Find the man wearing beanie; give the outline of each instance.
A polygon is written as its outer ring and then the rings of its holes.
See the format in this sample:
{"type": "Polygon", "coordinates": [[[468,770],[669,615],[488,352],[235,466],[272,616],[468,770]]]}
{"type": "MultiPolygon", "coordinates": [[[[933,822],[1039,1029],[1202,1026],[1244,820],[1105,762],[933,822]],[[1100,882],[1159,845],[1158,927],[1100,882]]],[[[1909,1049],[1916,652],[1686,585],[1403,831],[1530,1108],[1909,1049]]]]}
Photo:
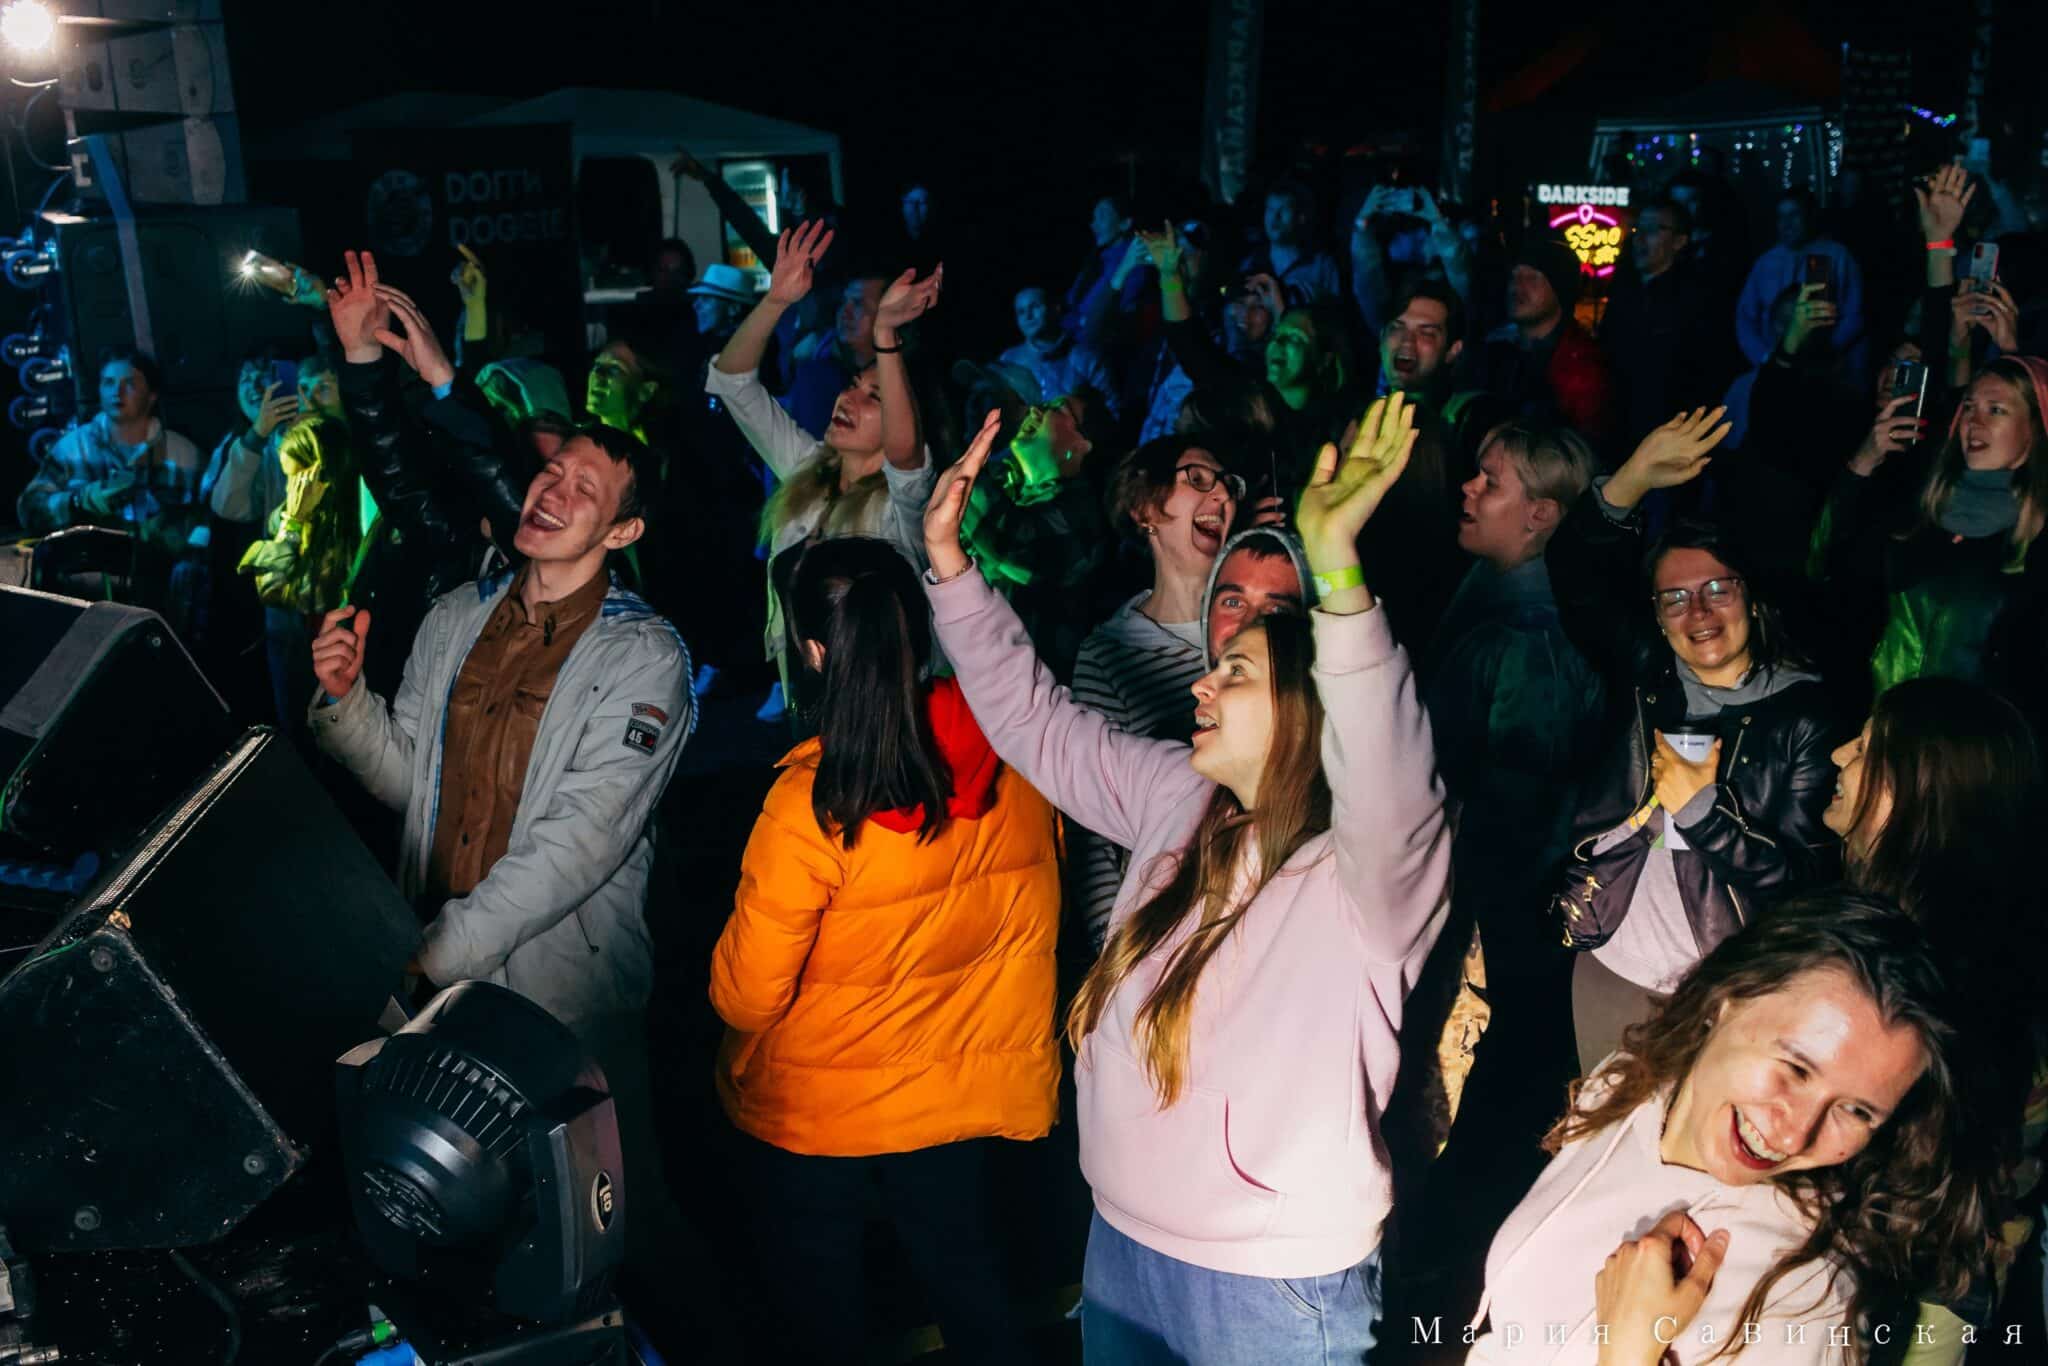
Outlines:
{"type": "Polygon", "coordinates": [[[1614,434],[1614,401],[1612,377],[1598,345],[1570,314],[1580,292],[1580,262],[1570,247],[1556,238],[1532,236],[1524,240],[1510,272],[1506,303],[1509,322],[1490,334],[1482,356],[1481,385],[1519,416],[1561,422],[1579,431],[1599,450],[1614,434]]]}

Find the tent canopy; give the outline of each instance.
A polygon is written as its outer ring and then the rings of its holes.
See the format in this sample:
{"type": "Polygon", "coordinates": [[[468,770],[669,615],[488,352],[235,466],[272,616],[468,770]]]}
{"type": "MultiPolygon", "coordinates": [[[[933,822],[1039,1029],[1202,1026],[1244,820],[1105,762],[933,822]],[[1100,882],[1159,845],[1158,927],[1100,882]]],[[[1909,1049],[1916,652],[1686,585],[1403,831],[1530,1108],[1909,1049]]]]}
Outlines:
{"type": "Polygon", "coordinates": [[[420,91],[389,95],[251,139],[253,157],[260,160],[346,160],[350,154],[350,133],[365,129],[489,126],[547,123],[570,123],[579,156],[669,155],[681,144],[705,160],[750,157],[827,156],[838,166],[839,137],[804,125],[665,91],[632,91],[566,86],[532,99],[420,91]]]}
{"type": "Polygon", "coordinates": [[[684,239],[702,265],[726,259],[718,209],[703,187],[669,176],[667,168],[678,147],[686,147],[708,166],[731,160],[759,160],[778,163],[801,157],[822,157],[828,162],[834,195],[843,198],[839,136],[812,127],[666,91],[567,87],[526,99],[484,95],[413,92],[385,96],[250,140],[250,159],[275,162],[346,161],[352,154],[351,133],[382,129],[475,128],[547,124],[568,124],[578,166],[587,158],[643,158],[658,170],[663,230],[684,239]]]}

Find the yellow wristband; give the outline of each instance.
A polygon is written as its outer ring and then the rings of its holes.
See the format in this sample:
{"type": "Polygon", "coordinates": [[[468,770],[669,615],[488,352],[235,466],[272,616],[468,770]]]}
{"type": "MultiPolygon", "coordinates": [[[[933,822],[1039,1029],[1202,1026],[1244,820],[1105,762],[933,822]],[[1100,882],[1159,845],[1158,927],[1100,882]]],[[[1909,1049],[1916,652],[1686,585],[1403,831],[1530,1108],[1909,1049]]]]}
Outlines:
{"type": "Polygon", "coordinates": [[[1327,572],[1311,570],[1312,583],[1319,599],[1327,598],[1339,591],[1364,585],[1365,580],[1361,564],[1354,564],[1327,572]]]}

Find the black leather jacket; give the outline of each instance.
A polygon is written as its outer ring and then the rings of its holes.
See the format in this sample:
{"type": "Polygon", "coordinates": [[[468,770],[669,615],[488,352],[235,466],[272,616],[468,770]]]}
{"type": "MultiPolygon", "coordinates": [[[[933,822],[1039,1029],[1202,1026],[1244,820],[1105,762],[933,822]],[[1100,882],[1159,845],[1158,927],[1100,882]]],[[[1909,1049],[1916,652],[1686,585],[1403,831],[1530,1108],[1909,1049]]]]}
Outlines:
{"type": "MultiPolygon", "coordinates": [[[[1656,834],[1649,823],[1595,853],[1600,840],[1624,825],[1650,802],[1653,730],[1670,731],[1686,720],[1687,703],[1669,645],[1641,638],[1652,608],[1629,591],[1640,581],[1641,531],[1637,523],[1615,524],[1600,510],[1591,491],[1570,512],[1548,549],[1553,584],[1568,633],[1608,679],[1624,710],[1611,721],[1610,740],[1581,793],[1556,906],[1570,946],[1590,950],[1609,940],[1626,917],[1656,834]]],[[[1681,899],[1702,953],[1709,951],[1771,901],[1838,876],[1839,845],[1821,820],[1838,776],[1830,753],[1845,735],[1821,683],[1802,679],[1752,703],[1725,708],[1712,724],[1721,741],[1714,804],[1697,823],[1681,827],[1690,849],[1673,852],[1681,899]]]]}
{"type": "Polygon", "coordinates": [[[478,525],[487,518],[502,551],[510,555],[524,499],[523,464],[511,448],[512,436],[466,378],[448,399],[430,400],[416,413],[407,408],[401,386],[401,363],[387,354],[372,364],[342,364],[339,383],[363,477],[378,508],[381,525],[365,546],[350,593],[352,604],[371,610],[371,629],[378,646],[365,654],[370,687],[391,697],[420,622],[436,598],[475,578],[488,543],[478,525]]]}

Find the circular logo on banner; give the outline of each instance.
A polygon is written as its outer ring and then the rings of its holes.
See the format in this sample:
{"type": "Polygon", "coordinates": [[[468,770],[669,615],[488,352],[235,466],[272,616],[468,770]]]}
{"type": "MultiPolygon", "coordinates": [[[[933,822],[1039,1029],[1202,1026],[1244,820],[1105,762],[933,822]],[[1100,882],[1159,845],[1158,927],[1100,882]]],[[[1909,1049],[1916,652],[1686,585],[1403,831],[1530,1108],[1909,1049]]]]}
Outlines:
{"type": "Polygon", "coordinates": [[[374,251],[404,257],[418,256],[428,245],[433,233],[434,209],[431,195],[421,179],[407,170],[386,171],[369,186],[366,209],[368,233],[374,251]]]}
{"type": "Polygon", "coordinates": [[[600,1232],[608,1231],[616,1212],[614,1188],[609,1174],[600,1169],[592,1183],[590,1195],[591,1211],[594,1223],[600,1232]]]}

